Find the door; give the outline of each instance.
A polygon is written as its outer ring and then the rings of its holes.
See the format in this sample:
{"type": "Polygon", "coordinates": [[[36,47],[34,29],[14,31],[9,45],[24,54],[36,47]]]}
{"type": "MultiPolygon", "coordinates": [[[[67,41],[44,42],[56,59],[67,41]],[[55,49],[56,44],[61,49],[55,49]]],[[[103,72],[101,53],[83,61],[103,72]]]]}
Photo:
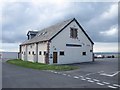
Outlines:
{"type": "Polygon", "coordinates": [[[53,52],[53,63],[57,63],[57,52],[53,52]]]}

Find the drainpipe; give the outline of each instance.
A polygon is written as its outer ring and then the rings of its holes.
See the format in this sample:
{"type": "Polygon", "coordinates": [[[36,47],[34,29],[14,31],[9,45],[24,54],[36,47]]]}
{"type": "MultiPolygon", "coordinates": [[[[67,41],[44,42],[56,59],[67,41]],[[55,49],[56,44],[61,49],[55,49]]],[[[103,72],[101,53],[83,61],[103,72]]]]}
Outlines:
{"type": "Polygon", "coordinates": [[[19,49],[18,58],[21,59],[21,52],[22,54],[21,49],[21,45],[19,45],[19,49]]]}
{"type": "Polygon", "coordinates": [[[47,49],[46,60],[46,64],[49,64],[49,53],[50,47],[49,49],[50,45],[50,43],[51,42],[47,41],[47,49]]]}
{"type": "Polygon", "coordinates": [[[38,62],[38,43],[36,43],[36,58],[35,62],[38,62]]]}
{"type": "Polygon", "coordinates": [[[27,61],[27,45],[25,45],[25,61],[27,61]]]}
{"type": "Polygon", "coordinates": [[[93,48],[93,44],[92,47],[92,53],[93,63],[95,61],[94,58],[93,48]]]}

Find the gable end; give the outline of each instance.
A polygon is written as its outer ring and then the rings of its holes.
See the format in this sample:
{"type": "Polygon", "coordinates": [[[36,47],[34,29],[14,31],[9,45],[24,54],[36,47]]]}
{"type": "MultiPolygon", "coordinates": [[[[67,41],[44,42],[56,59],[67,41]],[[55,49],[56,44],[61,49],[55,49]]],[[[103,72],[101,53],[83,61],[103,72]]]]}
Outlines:
{"type": "Polygon", "coordinates": [[[81,29],[83,32],[85,34],[92,44],[95,44],[93,42],[85,31],[82,27],[78,22],[76,19],[74,19],[75,21],[81,29]]]}
{"type": "Polygon", "coordinates": [[[72,20],[65,26],[58,32],[51,38],[48,40],[50,41],[55,37],[62,31],[72,22],[74,21],[74,19],[72,20]]]}
{"type": "Polygon", "coordinates": [[[51,38],[50,38],[49,42],[50,41],[55,37],[68,26],[71,22],[75,21],[83,32],[85,34],[92,44],[95,44],[93,42],[87,34],[82,27],[75,18],[72,20],[65,26],[57,33],[51,38]]]}

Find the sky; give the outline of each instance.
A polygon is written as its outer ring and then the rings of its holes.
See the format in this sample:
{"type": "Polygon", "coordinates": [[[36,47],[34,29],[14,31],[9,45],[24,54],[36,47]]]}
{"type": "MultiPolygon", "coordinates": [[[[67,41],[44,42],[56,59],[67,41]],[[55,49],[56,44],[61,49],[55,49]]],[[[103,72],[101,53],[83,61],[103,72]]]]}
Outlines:
{"type": "Polygon", "coordinates": [[[78,22],[79,22],[86,32],[94,42],[94,52],[117,52],[118,48],[118,2],[81,2],[75,1],[55,0],[51,0],[42,2],[42,0],[24,0],[18,1],[20,0],[14,0],[7,2],[7,0],[5,0],[5,2],[0,3],[0,11],[3,13],[0,13],[0,22],[1,28],[0,43],[2,43],[2,48],[0,45],[0,51],[7,51],[12,52],[19,51],[19,44],[26,40],[28,38],[27,37],[26,33],[30,30],[40,30],[49,26],[68,19],[72,18],[76,18],[78,22]]]}

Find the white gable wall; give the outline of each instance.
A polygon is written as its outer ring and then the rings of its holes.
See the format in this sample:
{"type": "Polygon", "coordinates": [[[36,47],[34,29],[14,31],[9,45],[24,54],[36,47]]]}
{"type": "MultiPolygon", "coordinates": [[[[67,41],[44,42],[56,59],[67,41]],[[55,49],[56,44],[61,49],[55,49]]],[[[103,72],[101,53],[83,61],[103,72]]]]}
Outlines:
{"type": "MultiPolygon", "coordinates": [[[[53,52],[58,52],[58,64],[62,64],[73,63],[85,62],[92,61],[92,52],[89,51],[92,50],[92,44],[87,37],[79,27],[76,23],[75,21],[73,22],[68,26],[54,38],[52,40],[50,44],[50,55],[53,55],[53,52]],[[76,39],[70,38],[70,27],[73,27],[78,28],[78,39],[76,39]],[[83,46],[81,47],[69,47],[65,45],[67,44],[78,44],[83,46]],[[60,51],[64,51],[65,56],[64,54],[64,56],[60,56],[59,53],[60,51]],[[83,57],[82,52],[86,52],[87,54],[85,57],[84,55],[83,57]],[[85,45],[82,44],[84,43],[85,45]],[[55,49],[56,47],[56,51],[55,49]],[[88,46],[89,45],[91,46],[88,46]]],[[[50,60],[50,64],[54,63],[53,62],[53,59],[52,58],[48,59],[50,60]]]]}

